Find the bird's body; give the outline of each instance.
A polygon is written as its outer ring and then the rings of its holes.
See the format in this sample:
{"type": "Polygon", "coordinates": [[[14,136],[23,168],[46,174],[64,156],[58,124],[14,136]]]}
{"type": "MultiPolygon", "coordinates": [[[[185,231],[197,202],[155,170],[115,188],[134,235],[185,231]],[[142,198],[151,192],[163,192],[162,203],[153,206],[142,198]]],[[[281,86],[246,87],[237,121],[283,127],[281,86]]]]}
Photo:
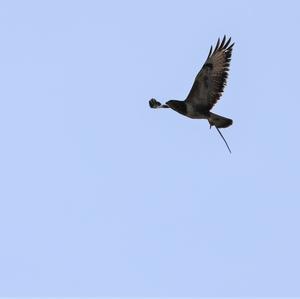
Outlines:
{"type": "Polygon", "coordinates": [[[205,111],[200,108],[200,109],[191,103],[184,101],[171,100],[166,103],[166,104],[168,107],[181,114],[193,119],[204,119],[208,118],[209,114],[209,112],[207,111],[205,111]]]}
{"type": "Polygon", "coordinates": [[[199,108],[191,103],[185,102],[186,106],[186,116],[193,119],[207,119],[209,116],[210,112],[205,110],[201,109],[201,107],[199,108]]]}
{"type": "Polygon", "coordinates": [[[225,128],[232,125],[233,121],[230,119],[211,112],[210,111],[221,95],[226,84],[226,80],[228,76],[229,66],[231,58],[232,48],[234,44],[230,44],[231,39],[226,41],[226,35],[225,35],[221,43],[219,38],[215,49],[211,48],[206,61],[196,77],[193,85],[187,97],[184,101],[173,100],[167,101],[164,105],[152,98],[149,102],[151,108],[170,108],[187,117],[194,119],[207,119],[210,125],[211,126],[215,126],[225,142],[229,150],[227,143],[218,128],[225,128]]]}

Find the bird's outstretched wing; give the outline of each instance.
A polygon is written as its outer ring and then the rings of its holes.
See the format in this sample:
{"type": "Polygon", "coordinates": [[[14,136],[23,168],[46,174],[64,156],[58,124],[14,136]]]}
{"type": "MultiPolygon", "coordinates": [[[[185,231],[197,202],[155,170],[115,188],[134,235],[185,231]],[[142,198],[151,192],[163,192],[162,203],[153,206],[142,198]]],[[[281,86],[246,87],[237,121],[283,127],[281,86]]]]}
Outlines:
{"type": "Polygon", "coordinates": [[[211,46],[209,54],[205,63],[200,71],[196,77],[193,85],[186,99],[187,102],[189,102],[203,110],[209,111],[218,100],[222,94],[224,87],[225,87],[228,74],[232,51],[233,43],[230,46],[231,38],[226,41],[226,35],[221,42],[219,38],[214,49],[211,46]]]}

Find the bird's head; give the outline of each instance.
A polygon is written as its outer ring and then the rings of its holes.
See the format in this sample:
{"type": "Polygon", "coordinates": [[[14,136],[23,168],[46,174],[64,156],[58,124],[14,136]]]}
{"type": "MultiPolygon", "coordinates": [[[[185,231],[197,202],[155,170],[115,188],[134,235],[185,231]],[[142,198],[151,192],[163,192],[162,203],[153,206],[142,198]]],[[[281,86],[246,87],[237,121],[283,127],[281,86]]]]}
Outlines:
{"type": "Polygon", "coordinates": [[[172,100],[170,100],[166,102],[166,105],[172,109],[180,113],[185,115],[187,111],[186,104],[184,101],[172,100]]]}

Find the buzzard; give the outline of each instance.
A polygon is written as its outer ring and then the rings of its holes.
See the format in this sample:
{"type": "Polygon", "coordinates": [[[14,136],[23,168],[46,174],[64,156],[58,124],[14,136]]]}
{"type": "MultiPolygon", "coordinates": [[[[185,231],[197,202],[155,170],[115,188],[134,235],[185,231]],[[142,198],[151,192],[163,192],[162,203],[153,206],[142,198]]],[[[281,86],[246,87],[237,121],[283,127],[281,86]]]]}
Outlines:
{"type": "Polygon", "coordinates": [[[174,100],[170,100],[163,104],[152,98],[149,102],[150,108],[171,108],[177,112],[193,119],[207,119],[210,125],[210,127],[215,126],[218,132],[224,141],[230,153],[232,153],[225,139],[219,129],[229,127],[233,123],[232,119],[221,116],[211,112],[210,111],[214,105],[220,98],[225,87],[228,74],[232,51],[234,43],[230,44],[231,38],[227,40],[225,35],[221,42],[219,38],[215,47],[216,48],[211,47],[207,59],[196,77],[192,87],[187,97],[184,101],[174,100]]]}

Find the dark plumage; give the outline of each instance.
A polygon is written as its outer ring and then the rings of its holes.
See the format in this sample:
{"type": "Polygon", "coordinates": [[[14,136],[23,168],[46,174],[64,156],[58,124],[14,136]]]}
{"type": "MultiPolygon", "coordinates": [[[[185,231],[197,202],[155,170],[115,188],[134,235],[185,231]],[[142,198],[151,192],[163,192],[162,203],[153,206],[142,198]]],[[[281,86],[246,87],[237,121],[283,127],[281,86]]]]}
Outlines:
{"type": "Polygon", "coordinates": [[[226,141],[222,135],[219,129],[229,127],[233,122],[231,119],[209,112],[222,95],[227,80],[233,45],[234,43],[230,44],[231,38],[227,40],[225,35],[221,42],[219,38],[215,47],[216,48],[211,47],[205,63],[196,77],[192,87],[187,97],[184,101],[172,100],[168,101],[163,105],[154,99],[149,100],[149,104],[151,108],[170,108],[181,114],[194,119],[207,119],[210,125],[211,126],[215,126],[218,131],[225,142],[230,152],[230,149],[226,141]]]}

